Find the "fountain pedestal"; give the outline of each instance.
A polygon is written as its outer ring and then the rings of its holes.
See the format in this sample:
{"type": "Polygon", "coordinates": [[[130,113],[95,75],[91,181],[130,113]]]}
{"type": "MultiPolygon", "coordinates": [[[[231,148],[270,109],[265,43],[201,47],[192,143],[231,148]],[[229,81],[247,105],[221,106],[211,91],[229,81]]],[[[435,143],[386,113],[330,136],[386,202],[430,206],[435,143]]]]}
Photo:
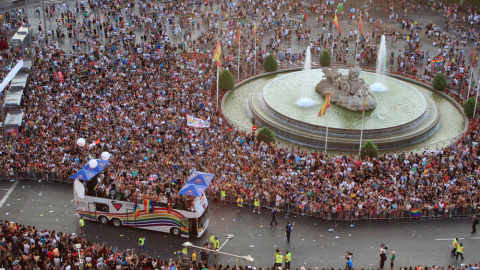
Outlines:
{"type": "Polygon", "coordinates": [[[376,106],[376,102],[374,96],[369,91],[369,85],[365,83],[365,81],[359,77],[361,70],[358,68],[354,68],[349,71],[347,76],[340,74],[337,67],[333,67],[330,69],[326,67],[322,69],[325,79],[321,80],[315,87],[315,91],[319,94],[325,97],[329,94],[332,103],[352,111],[363,111],[364,101],[365,99],[365,110],[373,110],[376,106]]]}

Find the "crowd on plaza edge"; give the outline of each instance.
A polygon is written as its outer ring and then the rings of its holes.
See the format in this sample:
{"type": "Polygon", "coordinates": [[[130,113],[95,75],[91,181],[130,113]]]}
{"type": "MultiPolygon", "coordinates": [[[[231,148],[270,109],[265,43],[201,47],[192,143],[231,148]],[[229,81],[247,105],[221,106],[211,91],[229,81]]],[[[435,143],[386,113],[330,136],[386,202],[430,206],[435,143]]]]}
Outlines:
{"type": "MultiPolygon", "coordinates": [[[[152,199],[158,203],[166,200],[166,190],[178,190],[193,169],[215,173],[216,177],[209,189],[211,196],[241,198],[250,203],[256,198],[279,207],[288,205],[305,214],[317,213],[326,217],[352,218],[366,216],[380,218],[389,216],[398,217],[413,208],[447,214],[457,207],[465,214],[479,213],[479,155],[477,127],[475,120],[460,141],[442,149],[431,149],[419,154],[407,153],[386,154],[374,159],[335,155],[263,144],[254,137],[230,126],[216,109],[214,96],[216,67],[212,60],[212,50],[219,40],[223,47],[222,65],[237,74],[237,46],[234,39],[241,24],[241,79],[253,75],[254,69],[260,72],[264,57],[273,53],[282,67],[300,65],[305,53],[291,53],[291,45],[306,44],[316,55],[333,44],[334,63],[343,64],[356,57],[361,67],[374,66],[379,37],[385,33],[388,42],[397,43],[397,50],[390,52],[390,69],[429,82],[435,73],[442,72],[449,78],[449,86],[466,94],[473,53],[465,47],[466,41],[478,40],[476,8],[451,6],[439,1],[429,2],[429,6],[417,6],[415,1],[401,1],[401,5],[391,5],[386,11],[395,25],[364,13],[363,34],[358,27],[359,9],[349,15],[348,2],[338,16],[351,26],[340,35],[331,22],[337,6],[329,5],[324,1],[302,5],[300,1],[271,0],[242,2],[188,1],[155,2],[113,1],[81,1],[71,6],[56,4],[35,8],[33,19],[46,12],[48,29],[41,23],[32,48],[24,48],[27,56],[34,50],[34,68],[25,89],[23,108],[25,113],[21,132],[0,143],[0,166],[9,173],[44,172],[66,179],[93,157],[97,159],[104,150],[110,152],[112,157],[106,171],[101,173],[94,191],[97,196],[130,200],[152,199]],[[423,25],[408,17],[409,13],[428,9],[446,16],[444,31],[459,33],[463,39],[457,41],[433,24],[423,25]],[[186,125],[186,114],[211,121],[209,129],[195,129],[186,125]],[[420,38],[429,40],[438,51],[423,50],[420,38]],[[86,138],[88,147],[79,147],[75,143],[78,138],[86,138]],[[175,45],[167,36],[167,31],[182,41],[175,45]],[[314,27],[326,34],[311,37],[310,32],[314,27]],[[71,52],[61,51],[59,45],[72,44],[71,52]],[[198,39],[191,38],[192,31],[201,31],[198,39]],[[355,36],[359,38],[358,52],[355,56],[355,36]],[[258,24],[256,35],[252,35],[254,21],[258,24]],[[253,47],[258,44],[256,63],[253,47]]],[[[156,262],[153,258],[116,251],[98,244],[88,243],[74,235],[38,230],[5,222],[2,228],[1,263],[7,268],[37,264],[43,269],[78,263],[73,243],[81,242],[84,247],[84,258],[99,268],[125,264],[145,264],[145,268],[169,269],[173,262],[156,262]]],[[[10,37],[22,23],[28,22],[19,9],[5,11],[0,31],[4,38],[10,37]]],[[[13,48],[1,53],[0,75],[4,78],[18,60],[22,52],[13,48]]],[[[178,196],[172,191],[171,200],[178,196]]]]}
{"type": "MultiPolygon", "coordinates": [[[[31,226],[23,225],[6,220],[0,222],[0,270],[19,269],[31,270],[50,269],[54,270],[93,269],[110,269],[114,270],[133,269],[150,269],[173,270],[177,269],[204,270],[220,269],[225,270],[256,270],[257,267],[247,266],[240,262],[236,265],[219,265],[217,269],[214,265],[208,265],[208,253],[202,249],[189,254],[185,252],[182,256],[189,259],[187,263],[179,259],[161,260],[136,251],[135,249],[122,251],[105,245],[106,244],[91,243],[74,233],[65,233],[47,230],[41,230],[31,226]]],[[[399,267],[400,270],[468,270],[479,269],[480,261],[478,264],[461,266],[461,267],[450,266],[446,267],[427,266],[399,267]]],[[[281,270],[283,266],[283,257],[277,248],[275,259],[275,269],[281,270]]],[[[351,264],[351,254],[347,253],[345,257],[351,264]]],[[[391,270],[395,259],[394,254],[391,260],[391,270]]],[[[265,270],[271,268],[267,266],[257,268],[265,270]]],[[[294,268],[303,270],[312,269],[303,267],[299,268],[294,268]]],[[[287,250],[285,258],[291,258],[287,250]]],[[[349,268],[353,269],[365,269],[363,268],[349,268]]]]}

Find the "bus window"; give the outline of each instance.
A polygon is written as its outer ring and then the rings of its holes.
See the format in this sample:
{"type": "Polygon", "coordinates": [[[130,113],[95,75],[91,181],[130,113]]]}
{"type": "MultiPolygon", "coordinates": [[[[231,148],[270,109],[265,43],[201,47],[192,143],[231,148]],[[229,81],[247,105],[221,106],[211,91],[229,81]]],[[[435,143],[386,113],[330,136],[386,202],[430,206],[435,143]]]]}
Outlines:
{"type": "Polygon", "coordinates": [[[107,205],[103,203],[95,203],[95,207],[97,212],[104,212],[108,213],[109,212],[109,208],[108,205],[107,205]]]}
{"type": "Polygon", "coordinates": [[[204,212],[198,219],[197,225],[197,229],[200,229],[204,227],[205,226],[208,219],[208,210],[209,208],[207,207],[204,212]]]}

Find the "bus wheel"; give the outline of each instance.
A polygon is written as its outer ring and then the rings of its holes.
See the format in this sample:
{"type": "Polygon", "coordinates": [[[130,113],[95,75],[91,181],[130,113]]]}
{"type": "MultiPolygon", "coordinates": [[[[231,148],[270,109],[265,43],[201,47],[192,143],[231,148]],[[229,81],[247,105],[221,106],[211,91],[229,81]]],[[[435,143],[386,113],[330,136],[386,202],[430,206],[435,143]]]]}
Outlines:
{"type": "Polygon", "coordinates": [[[104,216],[100,216],[99,218],[98,216],[98,222],[102,224],[103,225],[107,225],[109,222],[108,218],[104,216]]]}
{"type": "Polygon", "coordinates": [[[175,236],[180,236],[181,232],[179,228],[172,228],[171,230],[171,234],[175,236]]]}
{"type": "Polygon", "coordinates": [[[116,227],[121,227],[122,225],[122,223],[120,219],[114,218],[112,221],[113,225],[116,227]]]}

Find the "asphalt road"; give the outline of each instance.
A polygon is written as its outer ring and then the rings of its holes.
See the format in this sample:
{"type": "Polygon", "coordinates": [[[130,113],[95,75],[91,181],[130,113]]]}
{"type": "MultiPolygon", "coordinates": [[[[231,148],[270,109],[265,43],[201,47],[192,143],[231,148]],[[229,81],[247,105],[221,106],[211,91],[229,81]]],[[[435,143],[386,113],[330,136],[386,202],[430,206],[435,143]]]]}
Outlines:
{"type": "MultiPolygon", "coordinates": [[[[344,268],[345,263],[343,257],[346,251],[354,252],[353,267],[378,268],[379,256],[379,246],[382,242],[389,246],[389,252],[396,251],[396,267],[402,266],[433,265],[442,266],[478,263],[480,259],[480,237],[471,236],[471,223],[470,219],[444,220],[365,221],[353,223],[325,221],[313,218],[303,218],[291,215],[287,218],[284,213],[279,213],[279,226],[269,227],[270,217],[265,211],[261,214],[253,213],[249,207],[244,209],[238,216],[233,205],[214,205],[210,204],[210,227],[201,239],[189,239],[174,237],[167,234],[136,229],[116,228],[87,221],[85,231],[88,240],[123,249],[137,249],[137,240],[142,235],[146,237],[146,253],[166,259],[171,258],[178,259],[177,251],[181,250],[182,243],[189,241],[201,246],[207,239],[212,231],[222,242],[226,239],[222,236],[228,233],[235,235],[234,239],[226,244],[222,251],[242,256],[250,254],[254,257],[256,266],[274,266],[273,254],[277,247],[284,253],[288,249],[292,254],[292,267],[344,268]],[[465,260],[457,261],[449,255],[453,237],[459,237],[465,248],[465,260]],[[290,244],[286,243],[284,229],[287,220],[295,223],[290,244]]],[[[75,214],[73,202],[72,186],[66,184],[43,182],[21,181],[12,189],[16,182],[0,181],[0,202],[5,202],[0,207],[0,218],[35,226],[39,229],[45,229],[79,233],[78,220],[75,214]]],[[[221,263],[234,264],[235,260],[225,257],[220,257],[221,263]]],[[[210,263],[214,263],[212,255],[210,263]]]]}

